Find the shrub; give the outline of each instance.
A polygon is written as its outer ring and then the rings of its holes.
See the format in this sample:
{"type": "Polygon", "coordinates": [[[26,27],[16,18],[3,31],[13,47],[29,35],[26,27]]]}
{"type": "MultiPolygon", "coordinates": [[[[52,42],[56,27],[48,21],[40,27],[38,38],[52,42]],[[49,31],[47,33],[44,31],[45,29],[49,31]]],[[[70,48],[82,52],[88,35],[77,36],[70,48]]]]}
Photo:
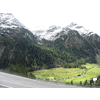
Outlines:
{"type": "Polygon", "coordinates": [[[82,81],[80,81],[80,85],[82,85],[82,81]]]}
{"type": "Polygon", "coordinates": [[[97,78],[97,82],[100,78],[100,74],[97,78]]]}
{"type": "Polygon", "coordinates": [[[84,83],[84,85],[88,85],[87,79],[84,83]]]}
{"type": "Polygon", "coordinates": [[[71,81],[71,84],[73,84],[73,81],[71,81]]]}
{"type": "Polygon", "coordinates": [[[79,67],[82,69],[86,69],[86,67],[82,66],[83,67],[79,67]]]}
{"type": "Polygon", "coordinates": [[[100,74],[97,78],[96,85],[100,85],[100,74]]]}
{"type": "Polygon", "coordinates": [[[20,66],[19,64],[13,65],[13,64],[9,67],[9,71],[12,72],[18,73],[22,75],[27,75],[28,72],[26,67],[24,66],[20,66]]]}
{"type": "Polygon", "coordinates": [[[94,84],[94,82],[92,78],[90,81],[90,85],[94,84]]]}
{"type": "Polygon", "coordinates": [[[34,74],[33,75],[31,71],[29,74],[29,77],[33,78],[37,78],[36,77],[34,74]]]}

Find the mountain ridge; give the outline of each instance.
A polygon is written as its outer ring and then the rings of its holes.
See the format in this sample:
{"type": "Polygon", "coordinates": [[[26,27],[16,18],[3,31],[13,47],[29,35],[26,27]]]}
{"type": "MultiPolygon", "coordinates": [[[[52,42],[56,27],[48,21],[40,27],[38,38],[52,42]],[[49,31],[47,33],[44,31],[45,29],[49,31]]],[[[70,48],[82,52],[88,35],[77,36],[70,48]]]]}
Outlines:
{"type": "Polygon", "coordinates": [[[62,35],[60,34],[63,30],[64,31],[63,34],[67,34],[69,30],[74,30],[78,32],[81,36],[85,38],[86,37],[91,37],[89,36],[97,34],[93,32],[88,29],[84,28],[84,27],[77,24],[73,22],[72,23],[66,26],[67,27],[62,27],[53,25],[50,30],[53,32],[47,31],[50,29],[48,28],[45,29],[45,26],[44,29],[46,30],[36,28],[38,29],[36,30],[34,30],[33,33],[37,38],[38,43],[42,45],[42,40],[44,39],[48,41],[52,41],[60,37],[62,35]],[[57,32],[54,30],[52,29],[56,28],[57,32]]]}
{"type": "Polygon", "coordinates": [[[41,49],[43,48],[39,46],[41,45],[38,45],[36,41],[36,37],[34,36],[32,32],[25,27],[11,14],[5,13],[7,14],[3,13],[2,13],[0,17],[1,20],[0,21],[1,25],[0,23],[0,68],[9,68],[12,64],[14,65],[18,65],[27,67],[28,70],[33,70],[36,68],[33,66],[37,65],[35,66],[41,66],[36,69],[40,69],[40,67],[44,64],[48,66],[49,65],[50,67],[50,62],[53,66],[53,62],[52,58],[53,60],[52,56],[51,58],[52,52],[47,50],[48,49],[41,49]],[[51,61],[48,61],[49,60],[51,61]]]}
{"type": "Polygon", "coordinates": [[[78,67],[82,64],[87,63],[85,62],[96,63],[96,61],[95,57],[98,52],[98,51],[100,48],[99,43],[100,45],[100,37],[97,35],[90,35],[82,36],[77,30],[73,30],[67,27],[63,28],[59,26],[54,26],[56,25],[51,26],[47,29],[41,30],[36,30],[37,34],[33,33],[25,27],[15,18],[10,14],[2,14],[6,17],[0,17],[3,20],[0,20],[0,64],[0,68],[7,68],[12,67],[9,69],[18,70],[17,67],[20,66],[25,66],[28,71],[36,70],[40,69],[44,69],[58,67],[66,67],[68,66],[70,68],[74,67],[74,68],[78,67]]]}

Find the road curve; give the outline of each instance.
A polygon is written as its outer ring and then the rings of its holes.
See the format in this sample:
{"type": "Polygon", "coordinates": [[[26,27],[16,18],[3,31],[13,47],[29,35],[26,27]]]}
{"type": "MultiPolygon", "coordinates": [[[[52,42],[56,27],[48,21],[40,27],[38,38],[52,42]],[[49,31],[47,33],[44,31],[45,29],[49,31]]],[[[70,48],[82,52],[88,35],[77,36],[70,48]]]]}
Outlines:
{"type": "Polygon", "coordinates": [[[9,88],[82,88],[84,87],[74,85],[70,85],[61,83],[56,83],[43,81],[39,80],[31,79],[20,76],[10,74],[2,72],[0,72],[0,86],[6,87],[9,88]]]}

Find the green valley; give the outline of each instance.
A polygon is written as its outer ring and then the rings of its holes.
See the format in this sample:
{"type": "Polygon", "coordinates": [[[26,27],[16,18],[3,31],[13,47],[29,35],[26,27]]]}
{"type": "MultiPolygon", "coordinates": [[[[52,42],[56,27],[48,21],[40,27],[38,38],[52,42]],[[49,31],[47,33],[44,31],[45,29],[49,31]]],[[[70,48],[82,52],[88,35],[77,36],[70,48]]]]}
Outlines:
{"type": "Polygon", "coordinates": [[[70,83],[71,83],[72,80],[74,84],[80,84],[81,81],[83,85],[84,83],[87,79],[89,84],[89,79],[93,78],[97,78],[100,74],[100,68],[94,68],[89,70],[88,70],[84,76],[71,79],[65,80],[65,82],[70,83]]]}
{"type": "Polygon", "coordinates": [[[86,63],[88,64],[82,65],[81,66],[80,68],[65,68],[61,68],[63,67],[57,68],[47,69],[34,71],[32,74],[36,76],[36,78],[45,79],[46,80],[57,81],[58,82],[69,83],[73,82],[73,84],[80,84],[81,81],[83,85],[84,83],[87,79],[89,84],[89,79],[93,78],[97,78],[100,74],[100,68],[98,67],[95,68],[96,65],[97,67],[97,64],[92,64],[86,63]],[[83,76],[79,76],[82,75],[82,74],[86,69],[90,69],[88,70],[87,71],[83,76]],[[85,69],[82,69],[81,67],[83,66],[85,66],[85,69]]]}
{"type": "MultiPolygon", "coordinates": [[[[56,26],[52,26],[50,27],[46,30],[39,30],[31,32],[30,30],[25,27],[11,14],[5,13],[7,14],[1,13],[0,18],[2,18],[0,30],[0,69],[2,70],[6,70],[9,72],[14,73],[32,78],[37,78],[46,80],[50,80],[58,82],[70,83],[77,84],[84,84],[85,81],[92,78],[96,77],[97,78],[100,74],[100,67],[92,68],[98,64],[96,63],[100,64],[100,55],[99,57],[100,51],[100,37],[96,34],[91,32],[89,33],[82,33],[81,35],[80,31],[74,30],[69,27],[65,27],[61,28],[56,26]],[[84,74],[85,70],[87,72],[84,74]],[[6,17],[1,17],[4,16],[6,17]]],[[[100,83],[98,77],[98,82],[96,83],[100,83]]],[[[72,26],[78,24],[72,24],[72,26]]]]}
{"type": "Polygon", "coordinates": [[[51,79],[51,78],[56,80],[63,79],[70,77],[72,77],[76,76],[80,74],[80,76],[85,69],[75,68],[64,68],[60,67],[62,68],[55,68],[42,70],[38,70],[33,72],[33,74],[38,78],[40,78],[45,79],[43,78],[47,79],[51,79]]]}

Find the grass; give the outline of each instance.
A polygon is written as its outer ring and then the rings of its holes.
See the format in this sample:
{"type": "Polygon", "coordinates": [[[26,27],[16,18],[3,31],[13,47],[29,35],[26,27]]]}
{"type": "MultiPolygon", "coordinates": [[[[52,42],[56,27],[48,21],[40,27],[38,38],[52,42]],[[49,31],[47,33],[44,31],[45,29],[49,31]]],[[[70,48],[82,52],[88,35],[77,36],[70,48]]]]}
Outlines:
{"type": "Polygon", "coordinates": [[[48,79],[54,80],[55,78],[57,81],[58,82],[71,83],[72,80],[73,82],[73,84],[79,84],[80,82],[81,81],[82,81],[82,85],[85,81],[86,80],[97,77],[99,74],[100,76],[100,67],[93,68],[91,67],[97,66],[97,64],[91,64],[87,63],[86,65],[81,65],[84,67],[86,67],[86,69],[77,68],[61,68],[63,67],[57,68],[48,69],[42,70],[38,70],[33,73],[37,78],[48,79]],[[66,79],[64,78],[73,77],[79,75],[80,75],[87,69],[89,69],[86,73],[84,74],[86,75],[79,77],[70,79],[66,79]],[[90,70],[89,68],[92,68],[90,70]]]}
{"type": "Polygon", "coordinates": [[[100,76],[100,68],[96,67],[98,68],[95,68],[88,70],[84,76],[79,77],[71,79],[61,81],[59,82],[64,82],[71,83],[72,80],[74,84],[79,84],[81,80],[83,84],[85,81],[86,80],[93,78],[98,77],[99,74],[100,76]]]}
{"type": "Polygon", "coordinates": [[[81,67],[86,67],[87,69],[91,68],[95,66],[97,66],[97,64],[92,64],[86,63],[85,65],[81,65],[81,67]]]}
{"type": "Polygon", "coordinates": [[[43,78],[48,79],[56,79],[56,80],[60,79],[64,79],[69,77],[73,77],[79,75],[81,75],[85,69],[75,68],[64,68],[60,67],[62,68],[56,68],[41,70],[35,71],[34,74],[37,78],[41,78],[45,79],[43,78]]]}

